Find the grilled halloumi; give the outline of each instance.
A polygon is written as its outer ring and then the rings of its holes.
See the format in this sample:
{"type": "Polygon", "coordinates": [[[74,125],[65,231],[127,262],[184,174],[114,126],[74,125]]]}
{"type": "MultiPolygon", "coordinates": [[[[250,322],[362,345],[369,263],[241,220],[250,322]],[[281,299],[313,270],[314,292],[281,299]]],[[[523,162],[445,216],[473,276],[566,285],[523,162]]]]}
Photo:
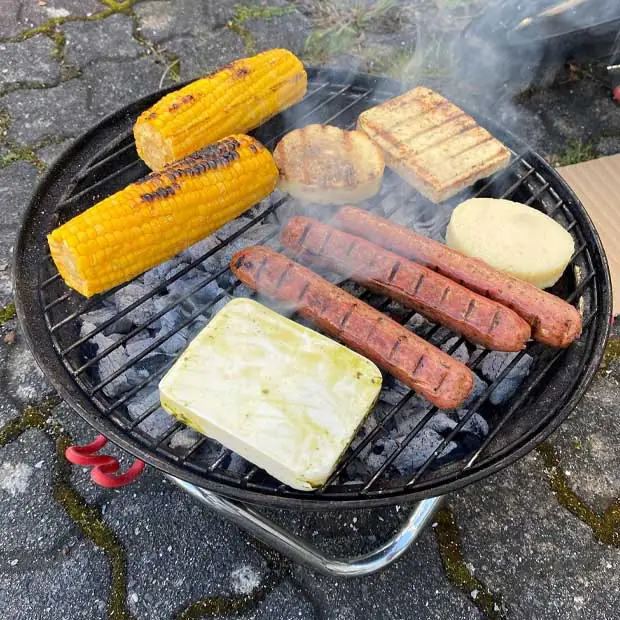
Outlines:
{"type": "Polygon", "coordinates": [[[330,125],[310,125],[292,131],[281,140],[274,151],[274,159],[280,171],[278,187],[283,191],[301,200],[322,204],[341,204],[358,203],[375,195],[380,188],[384,170],[384,159],[380,149],[362,132],[344,130],[330,125]]]}
{"type": "Polygon", "coordinates": [[[294,489],[309,491],[324,484],[375,402],[381,390],[382,376],[375,364],[340,344],[273,311],[253,300],[239,298],[227,303],[195,338],[159,383],[160,399],[163,409],[196,430],[217,441],[294,489]]]}
{"type": "Polygon", "coordinates": [[[487,176],[506,166],[510,159],[510,151],[486,130],[478,125],[474,119],[439,94],[426,87],[419,87],[363,112],[358,119],[357,129],[362,131],[381,148],[387,165],[432,202],[439,203],[455,195],[478,180],[487,176]]]}

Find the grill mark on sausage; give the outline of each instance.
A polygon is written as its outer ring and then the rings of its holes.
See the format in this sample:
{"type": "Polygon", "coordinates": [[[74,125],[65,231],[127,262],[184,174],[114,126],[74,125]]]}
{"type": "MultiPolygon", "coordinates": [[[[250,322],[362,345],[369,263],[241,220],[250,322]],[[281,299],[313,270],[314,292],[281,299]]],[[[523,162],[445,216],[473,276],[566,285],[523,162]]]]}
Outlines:
{"type": "Polygon", "coordinates": [[[383,317],[376,317],[378,318],[374,321],[373,322],[371,328],[369,332],[366,336],[366,340],[369,341],[372,336],[376,333],[380,326],[384,321],[383,317]]]}
{"type": "Polygon", "coordinates": [[[355,310],[357,308],[357,304],[353,303],[350,307],[342,319],[341,318],[339,329],[343,331],[345,327],[352,314],[355,310]]]}
{"type": "Polygon", "coordinates": [[[438,392],[450,373],[448,372],[450,371],[446,371],[442,376],[437,385],[433,390],[433,391],[438,392]]]}
{"type": "Polygon", "coordinates": [[[463,319],[465,321],[467,321],[473,312],[475,308],[475,301],[473,298],[469,303],[465,313],[464,312],[463,319]]]}
{"type": "Polygon", "coordinates": [[[443,292],[439,303],[440,307],[446,300],[451,290],[449,286],[446,286],[446,287],[443,292]]]}
{"type": "Polygon", "coordinates": [[[392,283],[395,277],[401,266],[401,262],[397,261],[392,268],[392,269],[388,277],[388,283],[392,283]]]}
{"type": "Polygon", "coordinates": [[[305,295],[310,285],[310,283],[308,282],[306,282],[303,287],[300,293],[296,303],[301,303],[303,298],[305,295]]]}
{"type": "Polygon", "coordinates": [[[358,245],[357,240],[353,240],[349,247],[348,248],[345,255],[348,257],[351,253],[354,248],[358,245]]]}
{"type": "Polygon", "coordinates": [[[416,296],[424,280],[424,275],[425,274],[421,273],[417,283],[416,284],[416,285],[413,292],[413,296],[416,296]]]}
{"type": "Polygon", "coordinates": [[[321,255],[323,252],[329,241],[332,236],[332,231],[330,230],[324,237],[323,241],[320,247],[317,251],[316,254],[321,255]]]}
{"type": "Polygon", "coordinates": [[[400,335],[397,339],[392,348],[388,356],[388,359],[391,360],[393,359],[396,353],[400,347],[402,343],[407,337],[404,335],[400,335]]]}
{"type": "Polygon", "coordinates": [[[416,365],[414,369],[410,374],[413,378],[415,376],[418,370],[419,370],[423,363],[423,361],[426,355],[427,354],[423,352],[418,359],[416,365]]]}
{"type": "Polygon", "coordinates": [[[302,249],[302,247],[312,227],[312,223],[308,222],[304,228],[304,229],[301,234],[297,243],[299,249],[302,249]]]}
{"type": "Polygon", "coordinates": [[[286,277],[289,273],[293,266],[293,264],[289,263],[283,271],[279,278],[278,279],[275,285],[275,290],[277,290],[280,288],[286,277]]]}
{"type": "Polygon", "coordinates": [[[255,280],[258,282],[259,279],[261,274],[266,266],[268,261],[268,257],[264,257],[259,264],[255,272],[255,280]]]}
{"type": "Polygon", "coordinates": [[[498,308],[494,314],[491,323],[489,330],[489,333],[492,333],[496,327],[497,328],[500,325],[501,321],[501,312],[498,308]]]}

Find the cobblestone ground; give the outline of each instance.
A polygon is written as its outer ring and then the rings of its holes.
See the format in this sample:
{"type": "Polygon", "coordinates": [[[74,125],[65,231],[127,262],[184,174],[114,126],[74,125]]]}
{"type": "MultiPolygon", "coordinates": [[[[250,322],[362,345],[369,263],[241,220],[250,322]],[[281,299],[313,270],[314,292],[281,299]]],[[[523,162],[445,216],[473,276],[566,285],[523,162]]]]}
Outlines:
{"type": "MultiPolygon", "coordinates": [[[[477,4],[464,2],[429,4],[379,2],[379,8],[351,12],[351,3],[273,0],[254,4],[197,0],[38,0],[0,0],[0,383],[0,617],[14,620],[218,618],[303,619],[405,618],[610,619],[618,618],[620,598],[620,427],[617,422],[620,397],[619,329],[615,329],[602,370],[568,422],[537,450],[506,471],[454,495],[411,552],[381,574],[361,580],[345,581],[319,577],[269,552],[193,502],[150,469],[130,488],[114,491],[93,488],[85,471],[71,467],[59,456],[70,442],[85,442],[94,434],[51,390],[29,355],[13,314],[10,259],[17,225],[40,175],[74,137],[115,108],[161,86],[197,76],[247,52],[285,45],[314,63],[338,63],[368,71],[443,84],[449,91],[454,59],[445,51],[477,4]]],[[[495,113],[551,160],[567,162],[620,151],[620,113],[610,100],[605,83],[592,70],[572,68],[551,88],[526,90],[514,103],[496,100],[495,113]]],[[[275,517],[337,556],[371,548],[393,531],[408,510],[404,507],[327,516],[277,513],[275,517]]]]}

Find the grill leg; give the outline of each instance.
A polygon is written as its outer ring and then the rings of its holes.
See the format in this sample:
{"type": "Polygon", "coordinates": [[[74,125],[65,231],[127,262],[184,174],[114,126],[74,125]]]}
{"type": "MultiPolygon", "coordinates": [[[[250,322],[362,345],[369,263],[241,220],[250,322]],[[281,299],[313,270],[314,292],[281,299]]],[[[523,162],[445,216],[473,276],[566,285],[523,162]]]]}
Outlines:
{"type": "Polygon", "coordinates": [[[383,569],[403,554],[416,540],[431,520],[443,500],[442,496],[424,500],[418,503],[403,526],[394,536],[372,552],[349,559],[330,559],[296,535],[291,533],[243,503],[225,498],[172,476],[166,476],[167,478],[211,509],[225,517],[263,542],[299,564],[304,565],[322,574],[339,577],[354,577],[367,575],[383,569]]]}

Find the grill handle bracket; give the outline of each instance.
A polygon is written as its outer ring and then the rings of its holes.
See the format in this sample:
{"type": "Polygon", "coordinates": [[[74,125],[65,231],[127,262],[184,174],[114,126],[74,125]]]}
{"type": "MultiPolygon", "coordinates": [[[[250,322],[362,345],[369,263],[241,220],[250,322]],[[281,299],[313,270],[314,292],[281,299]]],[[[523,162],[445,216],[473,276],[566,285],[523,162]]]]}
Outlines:
{"type": "Polygon", "coordinates": [[[402,555],[416,540],[431,520],[443,501],[443,496],[426,499],[418,502],[399,531],[375,550],[350,559],[332,559],[327,557],[300,537],[286,530],[247,505],[237,501],[231,500],[170,475],[165,477],[184,490],[200,502],[246,531],[259,540],[296,562],[322,574],[334,577],[359,577],[374,573],[386,567],[402,555]]]}

